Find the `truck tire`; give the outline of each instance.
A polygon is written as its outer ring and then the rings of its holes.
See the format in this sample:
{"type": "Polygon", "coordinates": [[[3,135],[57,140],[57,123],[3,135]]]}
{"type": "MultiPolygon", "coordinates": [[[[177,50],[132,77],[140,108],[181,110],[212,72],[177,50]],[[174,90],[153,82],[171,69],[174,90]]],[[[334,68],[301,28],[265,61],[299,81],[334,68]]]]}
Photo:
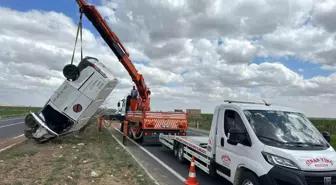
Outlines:
{"type": "Polygon", "coordinates": [[[186,161],[184,157],[184,145],[183,144],[179,144],[177,148],[178,148],[178,152],[177,157],[179,162],[181,163],[185,163],[186,161]]]}
{"type": "Polygon", "coordinates": [[[258,178],[251,172],[247,171],[243,171],[241,177],[240,176],[238,185],[260,185],[258,178]]]}
{"type": "Polygon", "coordinates": [[[174,151],[174,156],[177,157],[178,156],[178,152],[179,144],[175,142],[174,143],[173,147],[174,151]]]}

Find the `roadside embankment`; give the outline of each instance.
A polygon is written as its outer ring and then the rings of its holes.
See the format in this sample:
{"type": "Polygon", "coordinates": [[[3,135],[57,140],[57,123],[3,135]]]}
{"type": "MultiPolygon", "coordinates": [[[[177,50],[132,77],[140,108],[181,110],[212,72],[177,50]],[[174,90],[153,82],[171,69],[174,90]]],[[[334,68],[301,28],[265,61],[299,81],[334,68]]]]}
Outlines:
{"type": "Polygon", "coordinates": [[[106,129],[103,129],[101,133],[97,130],[97,120],[94,116],[89,125],[80,136],[82,138],[76,138],[71,135],[48,142],[44,144],[38,144],[31,140],[26,140],[0,153],[0,178],[3,184],[48,184],[52,185],[61,184],[95,184],[100,185],[104,184],[119,185],[126,185],[130,184],[135,185],[154,185],[154,183],[123,148],[114,140],[106,129]]]}

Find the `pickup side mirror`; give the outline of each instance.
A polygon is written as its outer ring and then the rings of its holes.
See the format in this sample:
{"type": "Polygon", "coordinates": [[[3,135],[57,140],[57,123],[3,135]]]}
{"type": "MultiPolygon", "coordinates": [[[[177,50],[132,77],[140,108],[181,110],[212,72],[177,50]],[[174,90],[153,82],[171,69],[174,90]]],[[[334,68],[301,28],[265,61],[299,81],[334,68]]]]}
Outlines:
{"type": "Polygon", "coordinates": [[[247,136],[247,132],[246,131],[239,128],[231,128],[229,131],[229,137],[227,142],[232,145],[237,145],[239,143],[243,144],[247,144],[248,140],[247,136]]]}
{"type": "Polygon", "coordinates": [[[325,131],[322,133],[322,134],[324,138],[325,138],[328,143],[330,143],[331,139],[330,138],[330,133],[325,131]]]}
{"type": "Polygon", "coordinates": [[[117,107],[120,107],[120,102],[118,102],[117,105],[117,107]]]}

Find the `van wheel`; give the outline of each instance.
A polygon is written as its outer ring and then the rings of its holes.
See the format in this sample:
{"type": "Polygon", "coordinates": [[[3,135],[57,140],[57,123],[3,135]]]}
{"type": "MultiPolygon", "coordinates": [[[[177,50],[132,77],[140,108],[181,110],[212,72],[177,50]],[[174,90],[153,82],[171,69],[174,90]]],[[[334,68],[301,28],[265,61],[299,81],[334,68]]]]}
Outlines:
{"type": "Polygon", "coordinates": [[[258,178],[252,173],[250,172],[243,172],[241,178],[240,176],[239,185],[260,185],[258,178]]]}
{"type": "Polygon", "coordinates": [[[30,114],[28,114],[25,118],[25,125],[29,128],[35,128],[37,125],[37,123],[33,116],[30,114]]]}
{"type": "Polygon", "coordinates": [[[72,64],[70,64],[66,65],[63,69],[63,74],[67,80],[75,81],[76,80],[79,78],[80,72],[77,66],[76,66],[72,64]]]}
{"type": "Polygon", "coordinates": [[[27,139],[33,139],[33,135],[31,134],[33,134],[33,130],[31,129],[24,129],[24,134],[27,139]]]}
{"type": "Polygon", "coordinates": [[[184,145],[183,144],[179,144],[178,149],[177,157],[179,162],[182,163],[186,162],[185,161],[184,154],[184,145]]]}

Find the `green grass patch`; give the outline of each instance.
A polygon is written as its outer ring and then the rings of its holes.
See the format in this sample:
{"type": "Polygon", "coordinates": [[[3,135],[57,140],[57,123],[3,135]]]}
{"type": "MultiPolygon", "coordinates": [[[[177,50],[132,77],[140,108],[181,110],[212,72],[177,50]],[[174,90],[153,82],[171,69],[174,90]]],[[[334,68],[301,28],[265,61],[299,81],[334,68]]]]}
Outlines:
{"type": "Polygon", "coordinates": [[[138,165],[133,159],[111,136],[108,130],[104,129],[98,133],[97,124],[97,118],[93,117],[89,125],[80,136],[82,138],[75,138],[71,135],[42,144],[36,144],[33,140],[28,140],[10,149],[0,153],[0,178],[3,184],[43,184],[47,185],[62,184],[74,185],[79,184],[94,184],[101,185],[105,184],[118,185],[154,185],[154,183],[138,165]]]}
{"type": "Polygon", "coordinates": [[[10,106],[0,106],[0,118],[6,118],[11,117],[24,116],[28,114],[29,114],[30,111],[34,112],[38,112],[41,108],[42,107],[28,107],[10,106]]]}

